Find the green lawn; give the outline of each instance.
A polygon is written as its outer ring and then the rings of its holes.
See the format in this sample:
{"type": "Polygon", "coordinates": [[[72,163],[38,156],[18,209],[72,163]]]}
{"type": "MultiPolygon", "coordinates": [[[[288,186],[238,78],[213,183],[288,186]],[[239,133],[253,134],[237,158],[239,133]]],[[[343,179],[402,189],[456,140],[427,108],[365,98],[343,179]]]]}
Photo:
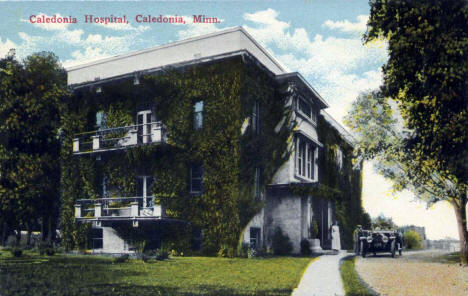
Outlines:
{"type": "Polygon", "coordinates": [[[344,260],[340,267],[340,271],[341,275],[346,296],[370,296],[375,295],[369,291],[362,283],[355,269],[355,258],[350,258],[345,260],[344,260]]]}
{"type": "Polygon", "coordinates": [[[297,286],[303,272],[312,258],[303,258],[283,257],[263,259],[235,259],[200,257],[176,257],[168,260],[151,263],[144,263],[139,260],[130,260],[125,263],[113,263],[110,258],[98,256],[83,256],[57,255],[50,257],[29,253],[20,258],[12,258],[9,253],[2,251],[0,258],[0,295],[123,295],[260,295],[290,295],[293,290],[297,286]]]}

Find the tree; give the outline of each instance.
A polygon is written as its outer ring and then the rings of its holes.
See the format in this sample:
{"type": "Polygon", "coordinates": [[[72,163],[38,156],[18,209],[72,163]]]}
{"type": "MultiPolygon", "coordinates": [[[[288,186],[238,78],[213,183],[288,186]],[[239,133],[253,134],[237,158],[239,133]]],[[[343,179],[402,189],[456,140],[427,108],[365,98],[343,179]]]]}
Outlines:
{"type": "Polygon", "coordinates": [[[370,4],[371,8],[367,31],[364,37],[365,43],[381,38],[388,40],[388,62],[383,66],[384,82],[382,89],[383,95],[394,99],[398,104],[406,128],[411,129],[411,135],[405,138],[405,146],[411,153],[412,173],[417,174],[422,184],[438,183],[431,188],[445,188],[444,193],[448,196],[433,194],[434,200],[448,200],[454,208],[457,220],[463,259],[465,263],[468,256],[468,238],[466,213],[468,180],[468,106],[467,101],[468,77],[468,3],[464,0],[428,1],[372,0],[370,4]]]}
{"type": "Polygon", "coordinates": [[[422,248],[422,239],[420,235],[417,232],[413,231],[406,231],[404,234],[404,239],[405,245],[407,249],[418,249],[422,248]]]}
{"type": "Polygon", "coordinates": [[[397,228],[397,226],[393,221],[391,217],[386,217],[382,214],[372,220],[372,226],[375,230],[376,227],[378,227],[382,230],[395,229],[397,228]]]}
{"type": "MultiPolygon", "coordinates": [[[[407,147],[407,141],[413,136],[412,132],[402,126],[402,120],[399,115],[396,103],[390,99],[385,97],[377,91],[362,94],[357,98],[345,120],[346,125],[353,131],[357,142],[356,149],[358,160],[375,160],[375,170],[386,178],[392,181],[393,189],[397,191],[406,189],[411,191],[420,199],[427,202],[428,206],[439,201],[447,201],[457,209],[459,202],[464,202],[465,196],[464,185],[452,181],[453,177],[444,171],[438,171],[437,166],[426,163],[425,167],[420,167],[420,151],[407,147]]],[[[466,246],[466,236],[460,235],[461,245],[466,246]]],[[[466,249],[461,248],[462,259],[467,258],[466,249]]],[[[466,231],[466,224],[460,226],[466,231]]]]}
{"type": "Polygon", "coordinates": [[[30,232],[35,223],[40,220],[43,239],[52,240],[58,216],[60,175],[59,156],[60,141],[59,137],[60,117],[60,104],[67,95],[66,82],[66,74],[63,68],[59,65],[57,57],[51,53],[40,53],[29,56],[22,62],[17,62],[13,50],[6,57],[0,60],[0,129],[0,216],[3,220],[3,228],[13,228],[19,231],[25,228],[30,232]]]}

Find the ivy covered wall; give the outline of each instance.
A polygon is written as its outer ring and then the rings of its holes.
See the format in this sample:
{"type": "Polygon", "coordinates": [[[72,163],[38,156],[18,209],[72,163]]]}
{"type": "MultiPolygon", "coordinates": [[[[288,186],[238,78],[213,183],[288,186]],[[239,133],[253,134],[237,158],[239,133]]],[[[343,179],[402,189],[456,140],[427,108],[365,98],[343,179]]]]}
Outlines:
{"type": "Polygon", "coordinates": [[[64,118],[62,157],[62,217],[63,241],[67,248],[84,247],[89,226],[74,223],[73,208],[76,200],[86,198],[95,199],[101,197],[100,186],[103,176],[107,176],[110,188],[117,188],[120,196],[135,196],[135,182],[138,175],[154,175],[152,194],[165,205],[168,217],[186,220],[204,229],[204,251],[214,253],[224,247],[233,256],[243,228],[262,206],[261,201],[254,199],[254,180],[255,168],[261,168],[261,184],[267,184],[280,165],[289,157],[288,144],[292,129],[289,123],[290,110],[284,108],[287,98],[277,91],[274,81],[254,64],[246,63],[239,57],[216,63],[201,65],[141,76],[139,85],[134,85],[133,79],[121,79],[102,83],[100,93],[91,85],[75,89],[64,118]],[[107,128],[135,124],[136,113],[144,107],[152,107],[168,130],[168,143],[141,146],[119,151],[103,153],[99,161],[93,154],[73,156],[71,144],[74,134],[96,130],[96,113],[102,111],[106,114],[107,128]],[[199,195],[189,194],[189,169],[192,164],[202,164],[204,170],[203,193],[199,195]],[[194,103],[203,100],[203,128],[195,130],[193,117],[194,103]],[[256,101],[260,107],[261,128],[258,134],[252,127],[252,112],[256,101]]]}

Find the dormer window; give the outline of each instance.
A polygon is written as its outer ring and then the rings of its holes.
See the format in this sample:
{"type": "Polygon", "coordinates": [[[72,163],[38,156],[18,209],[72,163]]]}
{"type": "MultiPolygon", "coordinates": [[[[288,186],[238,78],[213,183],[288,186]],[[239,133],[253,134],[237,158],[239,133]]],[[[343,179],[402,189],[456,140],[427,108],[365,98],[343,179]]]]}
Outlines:
{"type": "Polygon", "coordinates": [[[317,119],[317,114],[315,108],[308,102],[303,98],[301,97],[298,98],[297,110],[304,116],[310,120],[314,123],[316,123],[317,119]]]}

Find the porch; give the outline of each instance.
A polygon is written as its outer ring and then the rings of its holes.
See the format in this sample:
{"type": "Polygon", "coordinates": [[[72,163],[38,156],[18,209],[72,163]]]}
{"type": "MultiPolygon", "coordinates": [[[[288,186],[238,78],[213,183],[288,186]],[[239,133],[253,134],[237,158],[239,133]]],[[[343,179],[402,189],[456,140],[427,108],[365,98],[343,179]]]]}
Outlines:
{"type": "Polygon", "coordinates": [[[132,221],[133,227],[138,227],[140,221],[145,221],[158,220],[165,217],[165,210],[163,205],[155,204],[155,197],[151,196],[147,196],[143,197],[120,197],[93,199],[79,199],[75,205],[75,220],[78,222],[91,223],[95,223],[96,226],[102,226],[103,222],[107,224],[112,224],[112,222],[125,221],[132,221]]]}
{"type": "Polygon", "coordinates": [[[81,154],[107,151],[123,149],[139,145],[159,143],[167,143],[167,132],[165,126],[159,121],[113,128],[108,128],[76,134],[73,140],[73,154],[81,154]]]}

